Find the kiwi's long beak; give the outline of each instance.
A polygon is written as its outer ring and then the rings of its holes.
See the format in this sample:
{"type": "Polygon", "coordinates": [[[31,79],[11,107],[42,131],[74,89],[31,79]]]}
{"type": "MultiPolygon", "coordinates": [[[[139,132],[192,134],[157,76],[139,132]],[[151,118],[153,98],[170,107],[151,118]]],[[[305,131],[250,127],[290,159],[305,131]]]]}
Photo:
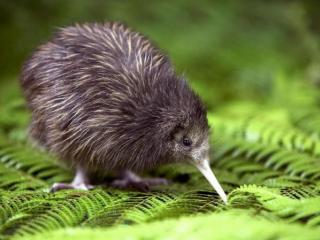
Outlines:
{"type": "Polygon", "coordinates": [[[199,170],[206,178],[225,203],[227,203],[227,196],[224,191],[214,174],[211,169],[209,163],[208,159],[204,159],[203,161],[198,161],[195,163],[194,163],[195,165],[199,170]]]}

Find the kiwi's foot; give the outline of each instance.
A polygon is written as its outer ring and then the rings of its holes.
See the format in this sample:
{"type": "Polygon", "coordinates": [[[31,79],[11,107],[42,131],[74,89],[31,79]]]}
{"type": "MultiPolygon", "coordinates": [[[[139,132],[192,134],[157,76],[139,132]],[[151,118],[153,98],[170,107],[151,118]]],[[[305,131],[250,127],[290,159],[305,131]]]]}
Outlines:
{"type": "Polygon", "coordinates": [[[169,181],[167,179],[163,178],[142,178],[134,173],[128,170],[126,170],[121,173],[119,178],[112,181],[111,184],[112,187],[123,189],[134,189],[139,191],[146,192],[150,190],[150,187],[160,185],[168,185],[169,181]]]}
{"type": "Polygon", "coordinates": [[[89,184],[89,180],[87,176],[84,171],[80,168],[78,168],[76,172],[76,174],[72,182],[73,183],[54,183],[51,188],[50,191],[50,192],[54,192],[65,189],[70,189],[85,190],[89,190],[94,188],[94,186],[89,184]]]}
{"type": "Polygon", "coordinates": [[[85,190],[89,190],[94,188],[94,186],[93,185],[85,184],[86,183],[77,184],[69,183],[71,184],[65,183],[54,183],[51,188],[50,191],[51,192],[56,192],[60,190],[66,189],[70,189],[85,190]]]}

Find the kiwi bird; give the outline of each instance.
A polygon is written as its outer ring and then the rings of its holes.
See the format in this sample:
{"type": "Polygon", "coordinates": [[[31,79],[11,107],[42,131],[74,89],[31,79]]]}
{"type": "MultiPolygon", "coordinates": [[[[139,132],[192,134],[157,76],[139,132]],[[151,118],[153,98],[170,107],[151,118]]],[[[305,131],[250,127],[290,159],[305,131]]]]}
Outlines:
{"type": "Polygon", "coordinates": [[[145,190],[154,185],[167,183],[163,178],[143,178],[135,174],[168,163],[186,163],[195,165],[206,178],[226,203],[227,197],[209,166],[209,129],[205,107],[198,95],[190,87],[182,76],[177,75],[168,57],[144,36],[119,23],[85,23],[59,29],[50,41],[40,46],[24,64],[21,76],[21,83],[28,107],[32,113],[29,135],[38,145],[57,156],[61,162],[76,172],[72,183],[55,183],[52,187],[52,191],[68,188],[75,189],[92,189],[91,176],[97,174],[117,173],[118,177],[110,185],[125,188],[130,187],[145,190]]]}

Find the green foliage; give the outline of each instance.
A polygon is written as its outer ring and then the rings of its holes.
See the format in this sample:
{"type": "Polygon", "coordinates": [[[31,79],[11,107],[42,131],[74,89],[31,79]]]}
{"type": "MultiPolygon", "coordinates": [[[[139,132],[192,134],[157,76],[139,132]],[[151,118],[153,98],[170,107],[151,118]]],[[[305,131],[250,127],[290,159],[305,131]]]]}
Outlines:
{"type": "Polygon", "coordinates": [[[183,217],[176,220],[167,220],[141,224],[135,227],[120,226],[109,229],[97,229],[79,228],[59,230],[39,235],[35,237],[23,237],[22,240],[63,239],[67,240],[72,239],[134,239],[168,239],[168,235],[172,239],[207,239],[222,240],[237,239],[241,240],[254,239],[301,239],[301,235],[305,239],[317,239],[320,233],[319,229],[304,227],[295,224],[287,225],[283,221],[273,222],[250,216],[243,211],[235,210],[231,210],[227,212],[223,212],[207,215],[198,215],[190,217],[183,217]]]}
{"type": "MultiPolygon", "coordinates": [[[[175,239],[185,235],[191,238],[200,235],[210,240],[213,234],[218,239],[238,238],[240,232],[248,238],[256,238],[258,231],[260,239],[266,239],[278,236],[284,239],[293,239],[303,235],[308,239],[316,239],[320,225],[320,186],[319,137],[317,108],[313,107],[299,111],[271,105],[257,105],[246,102],[226,105],[209,114],[208,118],[214,132],[212,140],[213,149],[212,162],[214,171],[229,195],[229,205],[224,205],[202,176],[193,167],[168,165],[151,172],[172,179],[173,184],[166,187],[159,187],[148,193],[131,192],[102,187],[88,192],[68,190],[52,194],[48,192],[50,185],[58,181],[70,181],[72,176],[70,172],[60,167],[55,158],[29,145],[25,134],[20,134],[19,138],[13,136],[25,129],[28,117],[23,117],[18,121],[3,118],[1,124],[4,130],[0,135],[0,234],[3,239],[31,238],[36,237],[40,239],[85,238],[92,235],[97,239],[111,238],[131,235],[132,239],[152,238],[159,239],[169,236],[175,239]],[[171,229],[185,229],[179,234],[171,229]],[[233,232],[228,228],[233,225],[233,232]]],[[[16,99],[1,110],[4,114],[11,111],[18,116],[27,116],[26,110],[21,103],[20,94],[6,97],[16,99]]]]}

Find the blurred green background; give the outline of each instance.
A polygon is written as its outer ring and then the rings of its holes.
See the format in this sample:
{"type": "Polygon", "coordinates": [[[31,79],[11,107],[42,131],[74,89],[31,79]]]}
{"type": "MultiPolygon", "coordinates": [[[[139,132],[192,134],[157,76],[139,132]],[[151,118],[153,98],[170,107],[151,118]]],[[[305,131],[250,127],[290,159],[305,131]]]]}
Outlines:
{"type": "Polygon", "coordinates": [[[195,88],[202,96],[210,108],[214,108],[229,101],[237,100],[272,101],[278,104],[301,104],[301,102],[316,101],[306,93],[297,103],[292,100],[292,96],[306,88],[313,89],[320,85],[319,50],[320,16],[318,12],[320,5],[319,1],[194,1],[177,0],[173,1],[85,0],[74,0],[36,1],[18,0],[14,1],[2,0],[0,4],[0,27],[1,31],[0,46],[0,87],[7,92],[11,84],[15,90],[18,75],[23,62],[38,45],[47,41],[58,28],[78,22],[105,21],[121,21],[146,35],[168,54],[177,68],[178,72],[185,74],[195,88]]]}

